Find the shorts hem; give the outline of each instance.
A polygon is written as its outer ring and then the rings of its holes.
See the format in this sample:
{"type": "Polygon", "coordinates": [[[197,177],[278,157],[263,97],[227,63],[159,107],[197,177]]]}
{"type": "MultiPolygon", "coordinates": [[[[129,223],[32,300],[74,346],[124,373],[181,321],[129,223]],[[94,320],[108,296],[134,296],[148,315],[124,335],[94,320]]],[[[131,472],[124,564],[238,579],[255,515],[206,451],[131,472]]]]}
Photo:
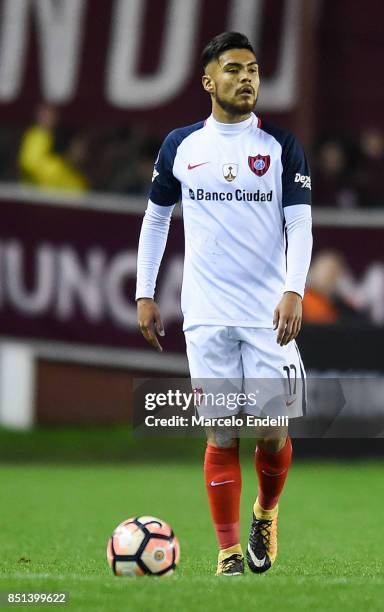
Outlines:
{"type": "Polygon", "coordinates": [[[198,319],[194,319],[183,323],[183,331],[186,331],[191,328],[195,326],[214,326],[237,327],[261,328],[266,329],[274,329],[274,328],[270,321],[250,321],[224,320],[206,319],[202,320],[198,319]]]}

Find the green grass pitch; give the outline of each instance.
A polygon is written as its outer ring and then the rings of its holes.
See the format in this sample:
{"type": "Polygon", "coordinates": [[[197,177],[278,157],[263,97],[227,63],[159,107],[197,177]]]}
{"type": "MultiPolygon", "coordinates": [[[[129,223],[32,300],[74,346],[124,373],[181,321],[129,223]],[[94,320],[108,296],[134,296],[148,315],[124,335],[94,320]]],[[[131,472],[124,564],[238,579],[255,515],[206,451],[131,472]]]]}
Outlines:
{"type": "MultiPolygon", "coordinates": [[[[68,591],[70,598],[67,610],[120,611],[249,611],[370,610],[383,610],[384,579],[382,509],[384,488],[383,469],[379,463],[334,464],[300,463],[293,464],[280,507],[279,557],[273,569],[262,576],[249,574],[236,578],[215,578],[216,546],[203,485],[201,464],[194,462],[161,462],[155,463],[53,465],[1,464],[0,469],[1,494],[1,558],[0,591],[68,591]],[[106,541],[115,525],[130,515],[156,514],[172,525],[181,542],[181,563],[174,576],[167,578],[117,578],[112,575],[105,558],[106,541]]],[[[251,457],[243,456],[242,541],[245,546],[256,483],[251,457]]]]}

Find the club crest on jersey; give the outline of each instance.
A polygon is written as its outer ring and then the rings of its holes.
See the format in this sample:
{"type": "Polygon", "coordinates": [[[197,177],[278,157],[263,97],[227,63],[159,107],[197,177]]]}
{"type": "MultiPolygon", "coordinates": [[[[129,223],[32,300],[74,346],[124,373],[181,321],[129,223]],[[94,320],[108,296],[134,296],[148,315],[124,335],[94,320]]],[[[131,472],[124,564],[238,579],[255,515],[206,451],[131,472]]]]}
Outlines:
{"type": "Polygon", "coordinates": [[[271,160],[269,155],[263,156],[259,154],[255,156],[248,156],[248,164],[251,171],[256,175],[260,177],[264,175],[268,170],[270,166],[271,160]]]}
{"type": "Polygon", "coordinates": [[[223,175],[225,179],[229,182],[232,182],[236,178],[238,171],[238,164],[230,163],[228,163],[223,165],[223,175]]]}

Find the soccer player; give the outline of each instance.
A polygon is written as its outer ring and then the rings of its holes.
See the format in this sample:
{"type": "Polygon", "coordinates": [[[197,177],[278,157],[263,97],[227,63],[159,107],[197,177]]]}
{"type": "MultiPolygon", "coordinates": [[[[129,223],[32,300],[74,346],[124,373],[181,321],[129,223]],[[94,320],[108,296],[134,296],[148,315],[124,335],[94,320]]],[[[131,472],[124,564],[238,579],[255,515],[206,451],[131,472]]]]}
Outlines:
{"type": "MultiPolygon", "coordinates": [[[[152,186],[139,240],[137,286],[138,322],[144,337],[157,350],[162,351],[158,337],[165,334],[158,306],[153,299],[157,275],[166,243],[171,214],[175,204],[182,199],[185,237],[185,265],[181,300],[188,359],[192,383],[201,380],[242,380],[244,389],[249,381],[288,377],[288,383],[296,388],[296,378],[304,372],[295,339],[301,328],[302,300],[312,247],[309,168],[301,146],[290,132],[265,124],[254,112],[259,88],[259,69],[254,50],[246,36],[235,32],[225,32],[212,39],[202,53],[203,74],[202,84],[212,101],[212,114],[204,121],[174,130],[166,137],[155,163],[152,186]]],[[[215,426],[208,430],[204,468],[206,485],[213,522],[219,545],[217,575],[233,576],[244,574],[244,557],[240,542],[239,512],[241,485],[238,435],[226,435],[215,426]]],[[[249,568],[257,574],[268,570],[276,559],[278,501],[283,489],[291,460],[292,448],[286,427],[277,436],[267,432],[256,434],[257,444],[255,459],[258,487],[246,556],[249,568]]],[[[302,414],[301,398],[294,397],[286,405],[290,417],[302,414]]],[[[243,412],[260,415],[249,406],[243,412]]]]}

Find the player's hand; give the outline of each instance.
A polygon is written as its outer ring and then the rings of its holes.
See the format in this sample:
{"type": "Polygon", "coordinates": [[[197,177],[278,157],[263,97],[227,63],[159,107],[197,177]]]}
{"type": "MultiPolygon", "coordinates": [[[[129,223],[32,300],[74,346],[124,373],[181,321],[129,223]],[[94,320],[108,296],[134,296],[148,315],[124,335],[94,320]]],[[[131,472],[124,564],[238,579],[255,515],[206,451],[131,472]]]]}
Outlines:
{"type": "Polygon", "coordinates": [[[275,331],[277,328],[277,343],[281,346],[287,345],[292,340],[296,338],[300,331],[302,319],[302,299],[299,294],[292,292],[285,292],[274,312],[273,324],[275,331]]]}
{"type": "Polygon", "coordinates": [[[165,336],[164,327],[161,318],[159,309],[156,303],[151,298],[141,298],[137,300],[138,323],[141,331],[144,337],[154,348],[160,352],[163,350],[158,340],[157,335],[161,336],[165,336]]]}

